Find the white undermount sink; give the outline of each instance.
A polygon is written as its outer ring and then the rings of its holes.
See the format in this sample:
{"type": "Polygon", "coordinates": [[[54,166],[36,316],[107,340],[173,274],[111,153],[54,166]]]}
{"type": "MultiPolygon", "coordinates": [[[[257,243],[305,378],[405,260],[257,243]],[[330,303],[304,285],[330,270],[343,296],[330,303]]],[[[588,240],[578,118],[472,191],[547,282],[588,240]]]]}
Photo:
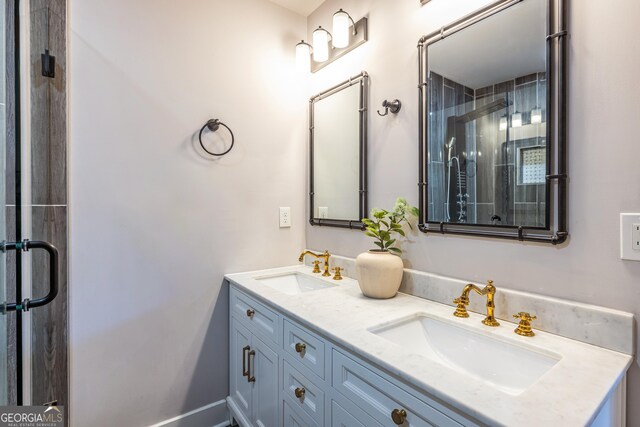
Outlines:
{"type": "Polygon", "coordinates": [[[556,364],[561,359],[559,355],[524,346],[518,342],[495,338],[479,330],[462,327],[446,321],[420,314],[390,324],[380,325],[369,329],[370,332],[395,343],[410,351],[439,362],[456,370],[486,382],[490,385],[507,393],[515,395],[520,394],[533,384],[556,364]]]}
{"type": "Polygon", "coordinates": [[[295,295],[311,291],[333,287],[337,285],[313,277],[302,273],[294,272],[293,272],[276,275],[256,277],[254,279],[271,288],[289,295],[295,295]]]}

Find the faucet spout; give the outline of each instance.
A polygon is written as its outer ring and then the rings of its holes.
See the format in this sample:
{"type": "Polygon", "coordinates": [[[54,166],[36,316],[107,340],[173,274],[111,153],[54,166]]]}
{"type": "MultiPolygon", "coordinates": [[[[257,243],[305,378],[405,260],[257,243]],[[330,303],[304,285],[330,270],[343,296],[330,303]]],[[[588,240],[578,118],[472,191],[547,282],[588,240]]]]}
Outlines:
{"type": "Polygon", "coordinates": [[[495,304],[494,299],[496,290],[492,280],[489,280],[484,288],[480,289],[477,285],[471,284],[466,284],[460,297],[454,300],[454,304],[458,304],[454,315],[458,317],[469,317],[465,307],[470,303],[469,295],[472,290],[476,293],[482,296],[486,296],[487,298],[486,306],[487,314],[482,323],[489,326],[499,326],[499,322],[494,318],[495,304]]]}
{"type": "MultiPolygon", "coordinates": [[[[324,271],[322,275],[323,276],[329,276],[331,275],[329,271],[329,263],[330,253],[326,250],[321,254],[317,254],[315,253],[310,251],[306,251],[302,252],[298,259],[299,262],[303,262],[305,255],[310,255],[316,258],[325,260],[324,261],[324,271]]],[[[314,272],[316,272],[315,269],[314,272]]]]}

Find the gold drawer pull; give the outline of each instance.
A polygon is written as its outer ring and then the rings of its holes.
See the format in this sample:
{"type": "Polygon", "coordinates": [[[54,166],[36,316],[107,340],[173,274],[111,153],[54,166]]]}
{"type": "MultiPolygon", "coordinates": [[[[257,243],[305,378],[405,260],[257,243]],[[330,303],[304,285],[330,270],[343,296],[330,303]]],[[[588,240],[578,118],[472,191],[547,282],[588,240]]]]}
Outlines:
{"type": "Polygon", "coordinates": [[[253,317],[255,313],[256,312],[252,309],[247,309],[246,314],[249,318],[253,318],[253,317]]]}
{"type": "Polygon", "coordinates": [[[393,421],[396,425],[401,425],[406,421],[407,413],[404,409],[394,409],[391,414],[391,417],[393,421]]]}
{"type": "Polygon", "coordinates": [[[295,344],[295,351],[298,353],[303,353],[306,349],[306,344],[298,342],[298,343],[295,344]]]}
{"type": "Polygon", "coordinates": [[[296,388],[294,391],[296,398],[301,399],[305,396],[305,392],[306,392],[305,388],[296,388]]]}

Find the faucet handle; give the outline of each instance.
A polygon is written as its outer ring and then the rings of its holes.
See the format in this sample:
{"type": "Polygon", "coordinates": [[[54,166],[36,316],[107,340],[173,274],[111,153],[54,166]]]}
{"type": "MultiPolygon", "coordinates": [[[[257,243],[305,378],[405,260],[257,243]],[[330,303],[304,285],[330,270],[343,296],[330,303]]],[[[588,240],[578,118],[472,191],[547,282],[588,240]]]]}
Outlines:
{"type": "Polygon", "coordinates": [[[456,309],[454,313],[454,316],[464,318],[470,317],[466,309],[466,305],[470,304],[468,299],[463,297],[460,297],[453,300],[453,303],[456,304],[456,309]]]}
{"type": "Polygon", "coordinates": [[[537,319],[537,316],[533,316],[526,312],[520,312],[513,315],[513,317],[520,320],[518,327],[513,331],[518,335],[530,337],[534,336],[536,334],[532,330],[530,322],[533,320],[537,319]]]}
{"type": "Polygon", "coordinates": [[[342,280],[341,271],[345,270],[344,269],[340,267],[336,267],[331,270],[335,272],[333,279],[334,280],[342,280]]]}
{"type": "Polygon", "coordinates": [[[312,272],[315,273],[319,273],[321,272],[319,267],[320,261],[321,260],[315,260],[317,261],[313,261],[313,263],[314,267],[312,272]]]}

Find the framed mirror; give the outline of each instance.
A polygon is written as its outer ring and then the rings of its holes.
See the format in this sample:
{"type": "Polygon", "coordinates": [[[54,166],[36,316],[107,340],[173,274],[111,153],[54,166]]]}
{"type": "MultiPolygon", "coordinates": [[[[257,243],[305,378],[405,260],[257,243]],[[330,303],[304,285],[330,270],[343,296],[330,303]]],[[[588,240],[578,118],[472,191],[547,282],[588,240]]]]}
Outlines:
{"type": "Polygon", "coordinates": [[[559,244],[567,239],[566,214],[566,49],[565,0],[499,0],[419,40],[419,114],[420,156],[419,187],[420,230],[428,232],[496,237],[559,244]]]}
{"type": "Polygon", "coordinates": [[[363,225],[361,221],[367,214],[367,142],[368,76],[366,72],[362,73],[310,98],[309,114],[310,198],[310,221],[312,225],[362,229],[363,225]]]}

